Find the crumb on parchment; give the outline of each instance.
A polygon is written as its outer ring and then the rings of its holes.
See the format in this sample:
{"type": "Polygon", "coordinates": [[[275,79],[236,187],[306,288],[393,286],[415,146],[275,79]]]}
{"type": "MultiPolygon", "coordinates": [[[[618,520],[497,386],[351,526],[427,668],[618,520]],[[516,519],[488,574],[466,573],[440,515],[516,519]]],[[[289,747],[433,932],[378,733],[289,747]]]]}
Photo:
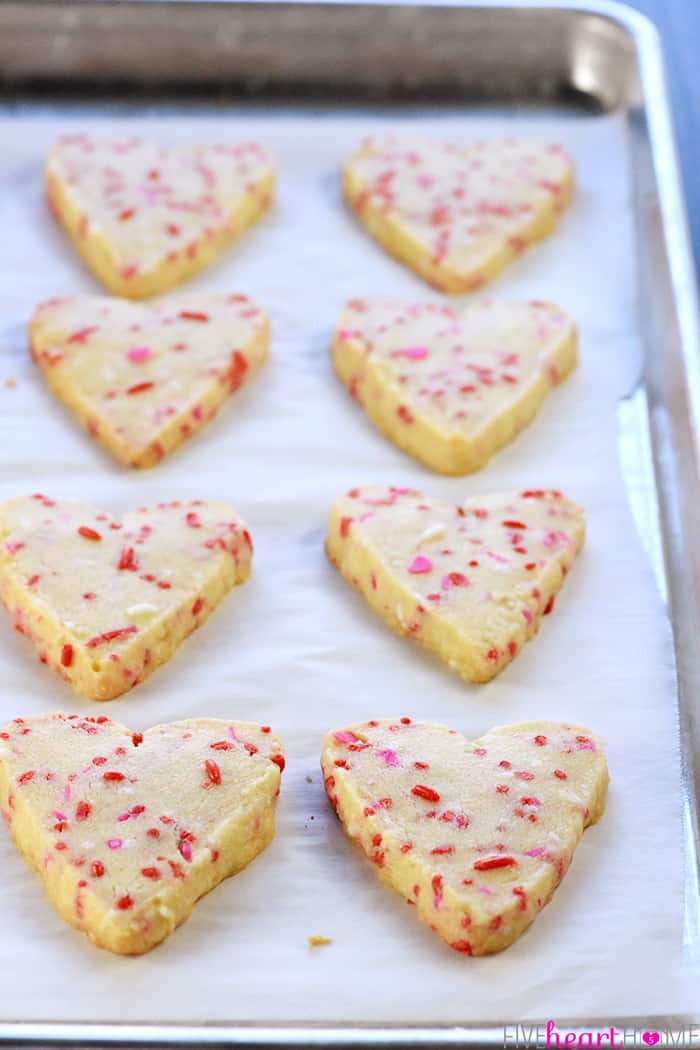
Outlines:
{"type": "Polygon", "coordinates": [[[316,935],[311,935],[307,937],[307,942],[310,948],[314,948],[329,945],[332,943],[332,939],[324,936],[316,935]]]}

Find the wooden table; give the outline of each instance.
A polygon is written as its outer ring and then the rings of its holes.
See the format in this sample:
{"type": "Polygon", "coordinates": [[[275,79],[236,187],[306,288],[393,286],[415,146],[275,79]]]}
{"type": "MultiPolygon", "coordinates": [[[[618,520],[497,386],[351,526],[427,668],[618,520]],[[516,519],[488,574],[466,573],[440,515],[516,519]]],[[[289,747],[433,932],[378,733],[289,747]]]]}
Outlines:
{"type": "Polygon", "coordinates": [[[629,6],[645,14],[655,22],[663,40],[672,97],[675,123],[683,170],[687,203],[697,270],[700,274],[700,64],[696,45],[700,37],[700,0],[626,0],[629,6]]]}

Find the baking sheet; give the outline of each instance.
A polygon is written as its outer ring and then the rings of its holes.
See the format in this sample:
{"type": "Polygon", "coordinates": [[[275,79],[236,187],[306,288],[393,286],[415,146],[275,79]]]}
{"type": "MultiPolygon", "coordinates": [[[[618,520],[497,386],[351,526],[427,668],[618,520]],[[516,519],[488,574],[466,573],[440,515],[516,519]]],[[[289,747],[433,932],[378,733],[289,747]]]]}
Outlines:
{"type": "MultiPolygon", "coordinates": [[[[693,1012],[698,980],[682,957],[682,867],[677,736],[671,634],[649,563],[634,528],[617,459],[617,407],[640,373],[640,345],[635,325],[635,257],[626,130],[623,117],[431,110],[227,109],[20,110],[0,118],[0,498],[30,491],[94,500],[117,513],[135,505],[185,497],[226,498],[247,518],[255,541],[254,575],[169,663],[138,689],[98,710],[139,730],[161,721],[203,715],[269,722],[285,742],[287,760],[274,843],[247,871],[215,889],[166,943],[141,959],[116,958],[99,951],[60,921],[5,834],[1,838],[0,1020],[460,1023],[693,1012]],[[370,294],[436,298],[426,287],[372,244],[340,204],[339,161],[362,134],[396,129],[458,140],[506,132],[562,141],[578,162],[578,193],[554,237],[525,255],[490,287],[491,294],[553,299],[581,324],[579,369],[546,403],[538,420],[479,474],[461,480],[436,477],[382,440],[332,375],[327,349],[336,311],[345,298],[370,294]],[[24,329],[35,303],[53,295],[97,289],[48,215],[41,194],[42,158],[56,134],[77,130],[156,136],[164,141],[256,137],[273,151],[279,164],[280,192],[274,212],[189,289],[244,291],[271,311],[273,337],[269,364],[197,438],[150,473],[126,472],[112,463],[51,398],[28,358],[24,329]],[[612,781],[606,816],[584,836],[566,880],[529,932],[499,957],[464,959],[413,920],[397,895],[379,885],[368,863],[343,836],[324,798],[317,759],[325,730],[366,718],[399,714],[442,721],[474,737],[498,723],[549,717],[587,724],[607,740],[612,781]],[[336,495],[357,484],[406,484],[455,501],[489,490],[559,486],[588,509],[588,542],[541,634],[493,684],[472,687],[386,630],[328,564],[321,549],[327,508],[336,495]],[[327,948],[309,950],[309,933],[333,938],[327,948]]],[[[37,662],[33,648],[10,629],[9,618],[0,631],[0,719],[58,709],[97,713],[37,662]]]]}

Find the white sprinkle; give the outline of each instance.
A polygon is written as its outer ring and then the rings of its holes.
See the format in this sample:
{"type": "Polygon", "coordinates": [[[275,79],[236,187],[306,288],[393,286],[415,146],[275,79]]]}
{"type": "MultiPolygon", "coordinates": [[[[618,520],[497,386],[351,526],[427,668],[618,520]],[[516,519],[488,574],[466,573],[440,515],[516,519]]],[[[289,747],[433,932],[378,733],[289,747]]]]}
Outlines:
{"type": "Polygon", "coordinates": [[[127,614],[132,617],[142,615],[148,615],[159,611],[157,606],[147,603],[140,603],[132,606],[127,609],[127,614]]]}
{"type": "Polygon", "coordinates": [[[436,523],[424,530],[417,542],[417,546],[419,546],[423,543],[442,538],[446,533],[446,526],[442,523],[436,523]]]}

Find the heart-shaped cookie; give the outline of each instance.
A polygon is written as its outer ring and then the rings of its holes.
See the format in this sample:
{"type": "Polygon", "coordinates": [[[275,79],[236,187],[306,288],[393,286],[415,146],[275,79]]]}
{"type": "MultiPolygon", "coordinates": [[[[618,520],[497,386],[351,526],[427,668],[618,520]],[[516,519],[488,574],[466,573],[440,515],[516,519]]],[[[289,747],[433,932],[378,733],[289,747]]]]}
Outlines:
{"type": "Polygon", "coordinates": [[[84,296],[52,300],[37,307],[30,326],[31,353],[53,393],[69,408],[87,430],[123,464],[135,467],[152,467],[209,421],[228,397],[258,369],[266,357],[269,340],[268,315],[245,295],[217,295],[176,297],[153,304],[137,304],[115,298],[84,296]]]}
{"type": "Polygon", "coordinates": [[[205,621],[232,587],[245,581],[250,573],[252,540],[242,521],[227,504],[211,501],[172,502],[126,514],[120,521],[85,503],[52,500],[45,495],[13,498],[0,506],[0,597],[13,619],[15,628],[35,643],[42,662],[50,665],[80,693],[93,700],[109,700],[131,689],[172,656],[181,642],[205,621]]]}
{"type": "Polygon", "coordinates": [[[344,196],[372,236],[388,251],[439,290],[456,293],[479,289],[530,244],[547,236],[554,228],[558,215],[572,194],[573,166],[561,147],[511,138],[479,141],[468,147],[388,136],[366,138],[343,167],[344,196]]]}
{"type": "Polygon", "coordinates": [[[83,133],[63,136],[52,149],[46,164],[46,192],[49,206],[88,266],[112,293],[140,300],[165,292],[212,263],[226,244],[238,237],[264,214],[273,199],[275,178],[273,165],[266,151],[255,142],[163,145],[136,139],[99,139],[83,133]]]}
{"type": "Polygon", "coordinates": [[[566,377],[576,363],[576,331],[570,319],[559,308],[543,302],[499,302],[485,299],[460,312],[443,304],[352,299],[340,313],[331,352],[337,374],[380,431],[401,449],[440,473],[461,475],[480,469],[497,450],[509,442],[532,420],[550,389],[566,377]]]}
{"type": "Polygon", "coordinates": [[[142,954],[161,941],[189,916],[197,900],[224,879],[240,871],[266,847],[273,838],[275,805],[284,763],[281,746],[268,727],[202,717],[155,727],[138,734],[105,717],[89,718],[59,713],[13,721],[0,734],[0,806],[17,847],[43,878],[50,899],[64,920],[87,933],[94,944],[120,954],[142,954]]]}
{"type": "Polygon", "coordinates": [[[347,834],[363,848],[382,880],[402,894],[418,916],[456,950],[473,956],[496,952],[510,945],[529,925],[549,899],[566,872],[584,828],[602,816],[609,775],[600,741],[584,728],[553,722],[531,722],[496,728],[476,741],[469,741],[454,729],[405,719],[374,720],[327,734],[321,759],[326,791],[347,834]]]}
{"type": "Polygon", "coordinates": [[[584,539],[584,517],[582,509],[555,491],[535,490],[481,497],[456,505],[425,497],[412,489],[376,487],[354,488],[331,507],[326,543],[327,553],[340,572],[360,591],[372,607],[395,631],[435,652],[465,679],[485,683],[502,670],[538,631],[541,617],[551,612],[558,591],[584,539]]]}

